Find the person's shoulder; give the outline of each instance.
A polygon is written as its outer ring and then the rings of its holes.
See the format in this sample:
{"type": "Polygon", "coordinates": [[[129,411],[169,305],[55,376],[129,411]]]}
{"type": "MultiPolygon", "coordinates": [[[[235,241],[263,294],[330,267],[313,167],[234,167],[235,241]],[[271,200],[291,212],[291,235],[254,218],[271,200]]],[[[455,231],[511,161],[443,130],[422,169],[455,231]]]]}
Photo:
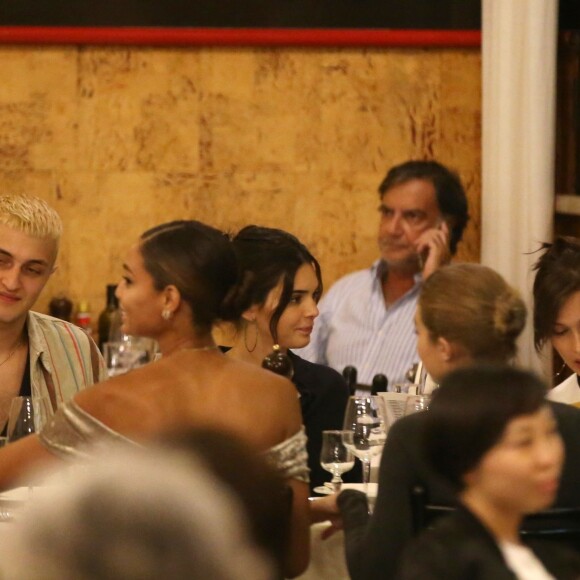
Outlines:
{"type": "Polygon", "coordinates": [[[70,337],[74,337],[77,341],[88,344],[90,338],[83,329],[71,323],[49,315],[33,311],[29,311],[28,318],[29,331],[35,332],[40,330],[48,333],[54,333],[70,337]]]}
{"type": "Polygon", "coordinates": [[[427,416],[425,411],[423,411],[402,417],[394,422],[389,431],[389,438],[399,438],[407,440],[413,439],[416,437],[420,437],[422,434],[427,416]]]}
{"type": "Polygon", "coordinates": [[[312,362],[302,358],[293,352],[289,351],[289,355],[294,366],[295,374],[295,378],[300,380],[309,382],[316,381],[320,384],[335,386],[338,385],[346,387],[346,382],[340,373],[331,367],[321,364],[312,362]]]}
{"type": "Polygon", "coordinates": [[[337,280],[330,288],[329,293],[333,291],[334,292],[346,289],[352,286],[360,285],[372,281],[376,273],[376,265],[373,264],[372,266],[367,268],[348,273],[337,280]]]}
{"type": "Polygon", "coordinates": [[[297,398],[297,392],[295,387],[291,381],[287,378],[253,364],[238,360],[231,357],[224,356],[223,360],[228,373],[235,376],[237,382],[245,385],[250,388],[259,389],[263,389],[265,393],[278,394],[297,398]]]}
{"type": "Polygon", "coordinates": [[[491,537],[479,521],[462,509],[458,509],[449,515],[440,517],[430,529],[423,530],[414,541],[409,543],[406,547],[400,572],[397,578],[401,580],[427,578],[463,579],[472,577],[503,578],[504,564],[498,549],[491,537]],[[461,552],[457,552],[457,545],[461,545],[461,552]]]}
{"type": "Polygon", "coordinates": [[[571,424],[580,427],[580,409],[573,405],[551,400],[548,402],[559,425],[562,426],[562,423],[566,425],[571,424]]]}

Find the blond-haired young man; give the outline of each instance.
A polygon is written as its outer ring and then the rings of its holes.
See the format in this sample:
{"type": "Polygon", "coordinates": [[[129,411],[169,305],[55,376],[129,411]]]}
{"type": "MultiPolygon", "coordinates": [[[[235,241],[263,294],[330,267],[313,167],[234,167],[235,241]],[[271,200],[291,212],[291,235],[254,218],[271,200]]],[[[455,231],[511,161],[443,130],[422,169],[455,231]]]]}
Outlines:
{"type": "Polygon", "coordinates": [[[58,319],[31,311],[32,307],[54,271],[62,228],[61,220],[55,210],[39,198],[17,195],[0,195],[0,428],[5,423],[11,399],[19,395],[45,395],[50,398],[53,408],[72,397],[76,392],[106,377],[103,362],[95,344],[80,328],[58,319]]]}

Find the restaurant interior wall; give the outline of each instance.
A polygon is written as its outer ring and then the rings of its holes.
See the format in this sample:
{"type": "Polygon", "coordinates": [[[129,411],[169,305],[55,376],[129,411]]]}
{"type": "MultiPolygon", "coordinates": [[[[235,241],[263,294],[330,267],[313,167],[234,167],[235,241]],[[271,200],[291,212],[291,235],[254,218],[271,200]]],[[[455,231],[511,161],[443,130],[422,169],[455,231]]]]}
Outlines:
{"type": "Polygon", "coordinates": [[[105,284],[119,280],[124,253],[144,229],[167,220],[193,218],[233,232],[250,222],[290,230],[304,241],[321,261],[326,288],[343,274],[367,266],[376,258],[377,186],[389,167],[410,158],[436,158],[458,171],[467,187],[472,218],[457,258],[476,262],[479,258],[480,226],[481,57],[479,49],[452,48],[195,48],[2,46],[0,56],[0,191],[35,194],[49,201],[61,213],[65,228],[58,268],[37,308],[44,312],[51,297],[63,291],[75,302],[87,299],[95,315],[104,305],[105,284]]]}

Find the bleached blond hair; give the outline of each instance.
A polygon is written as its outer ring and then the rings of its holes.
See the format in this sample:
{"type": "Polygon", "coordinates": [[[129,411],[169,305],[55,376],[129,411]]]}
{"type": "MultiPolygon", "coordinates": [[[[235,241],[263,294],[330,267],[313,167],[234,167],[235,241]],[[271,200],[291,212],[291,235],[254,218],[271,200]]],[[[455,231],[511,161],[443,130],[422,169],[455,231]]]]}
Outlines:
{"type": "Polygon", "coordinates": [[[36,197],[16,194],[17,195],[0,195],[0,223],[34,237],[52,239],[58,243],[62,232],[62,220],[56,211],[42,199],[36,197]]]}

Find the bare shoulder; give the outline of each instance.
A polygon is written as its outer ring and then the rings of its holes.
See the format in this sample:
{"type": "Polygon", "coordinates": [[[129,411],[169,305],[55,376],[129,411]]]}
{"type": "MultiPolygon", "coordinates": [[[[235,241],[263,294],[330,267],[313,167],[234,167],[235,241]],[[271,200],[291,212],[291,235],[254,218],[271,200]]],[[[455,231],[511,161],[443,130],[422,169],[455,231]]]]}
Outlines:
{"type": "Polygon", "coordinates": [[[298,395],[294,384],[288,379],[272,372],[251,364],[226,357],[227,359],[227,371],[237,377],[238,381],[261,390],[266,388],[273,394],[281,396],[290,396],[295,398],[298,395]]]}

